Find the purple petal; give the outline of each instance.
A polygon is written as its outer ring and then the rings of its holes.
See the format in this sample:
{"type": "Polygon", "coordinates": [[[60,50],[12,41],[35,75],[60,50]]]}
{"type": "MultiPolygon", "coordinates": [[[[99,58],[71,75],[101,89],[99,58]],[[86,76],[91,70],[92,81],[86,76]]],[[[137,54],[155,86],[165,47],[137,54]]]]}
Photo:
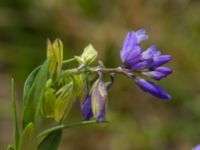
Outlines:
{"type": "Polygon", "coordinates": [[[93,117],[92,109],[91,102],[91,95],[89,94],[86,98],[86,99],[83,103],[81,108],[83,116],[85,117],[85,120],[90,120],[91,118],[92,117],[93,117]]]}
{"type": "Polygon", "coordinates": [[[131,67],[131,70],[137,71],[143,69],[148,68],[149,64],[152,64],[153,63],[153,59],[147,59],[149,60],[145,60],[140,62],[136,64],[131,67]]]}
{"type": "Polygon", "coordinates": [[[125,67],[129,69],[135,64],[140,61],[141,52],[141,48],[139,46],[135,46],[133,50],[128,54],[130,55],[127,55],[127,56],[124,63],[125,67]]]}
{"type": "Polygon", "coordinates": [[[157,85],[152,82],[148,81],[138,77],[137,78],[136,76],[135,81],[140,88],[146,92],[153,95],[154,96],[162,99],[169,100],[171,99],[171,96],[163,89],[157,85]]]}
{"type": "Polygon", "coordinates": [[[156,68],[166,63],[172,59],[173,58],[169,55],[162,55],[160,56],[152,58],[154,59],[154,62],[151,67],[154,68],[156,68]]]}
{"type": "Polygon", "coordinates": [[[150,77],[156,80],[161,80],[161,79],[166,77],[167,75],[163,73],[156,71],[149,71],[147,72],[142,72],[143,75],[150,77]]]}
{"type": "Polygon", "coordinates": [[[197,146],[192,149],[193,150],[200,150],[200,144],[197,145],[197,146]]]}
{"type": "Polygon", "coordinates": [[[130,52],[130,50],[131,52],[136,45],[137,45],[137,38],[134,31],[130,31],[130,33],[129,31],[124,41],[124,42],[120,55],[121,53],[121,58],[123,62],[124,62],[126,58],[130,52]]]}
{"type": "Polygon", "coordinates": [[[160,54],[160,52],[156,50],[156,46],[152,45],[154,46],[150,46],[146,51],[142,52],[142,59],[144,60],[152,58],[156,55],[159,56],[160,54]]]}
{"type": "Polygon", "coordinates": [[[144,40],[148,39],[148,35],[147,35],[145,30],[143,29],[139,29],[141,30],[137,30],[135,33],[137,38],[137,43],[139,43],[144,40]]]}
{"type": "Polygon", "coordinates": [[[163,73],[167,75],[171,74],[173,72],[170,68],[166,67],[159,67],[154,70],[157,71],[163,73]]]}

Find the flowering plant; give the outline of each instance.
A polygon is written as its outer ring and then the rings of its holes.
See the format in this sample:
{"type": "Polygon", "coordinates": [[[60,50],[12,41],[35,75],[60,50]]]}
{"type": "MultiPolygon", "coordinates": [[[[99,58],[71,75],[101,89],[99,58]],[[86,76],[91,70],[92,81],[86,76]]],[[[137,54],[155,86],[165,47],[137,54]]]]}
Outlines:
{"type": "Polygon", "coordinates": [[[47,48],[47,57],[43,64],[42,64],[32,71],[26,80],[23,93],[23,118],[22,133],[19,132],[19,128],[15,101],[15,90],[14,81],[12,78],[12,98],[14,114],[15,130],[14,146],[8,146],[8,150],[57,150],[61,137],[63,129],[80,125],[101,123],[105,122],[107,99],[108,92],[113,83],[116,74],[121,74],[131,79],[144,91],[158,98],[170,101],[171,97],[164,89],[152,82],[142,78],[141,76],[145,76],[156,80],[160,80],[172,73],[172,70],[166,67],[161,66],[171,60],[171,55],[161,55],[161,52],[157,50],[155,46],[151,46],[145,50],[141,47],[141,41],[148,39],[144,29],[141,30],[128,32],[123,45],[120,55],[123,63],[121,66],[114,68],[106,68],[100,60],[97,66],[91,66],[97,56],[97,52],[92,45],[88,45],[80,56],[74,56],[73,58],[65,60],[63,58],[63,45],[60,39],[56,39],[52,44],[48,39],[47,48]],[[72,106],[76,100],[80,100],[81,104],[81,112],[85,121],[64,125],[64,121],[70,111],[72,106]],[[77,67],[73,68],[67,68],[65,65],[73,62],[77,62],[77,67]],[[50,128],[45,126],[44,124],[54,124],[50,128]],[[106,75],[110,77],[109,81],[104,80],[106,75]]]}

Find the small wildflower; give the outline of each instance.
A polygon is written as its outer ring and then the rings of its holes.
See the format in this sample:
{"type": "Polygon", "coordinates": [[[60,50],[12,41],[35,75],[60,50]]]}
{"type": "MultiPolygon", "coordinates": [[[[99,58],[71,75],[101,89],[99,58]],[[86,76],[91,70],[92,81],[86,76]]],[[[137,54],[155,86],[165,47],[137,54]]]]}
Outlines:
{"type": "MultiPolygon", "coordinates": [[[[141,73],[141,74],[151,78],[155,80],[160,80],[166,77],[173,72],[172,71],[172,70],[166,67],[161,66],[165,64],[172,59],[170,55],[161,55],[161,52],[157,50],[155,46],[150,46],[147,50],[143,51],[140,44],[141,41],[148,39],[148,35],[146,35],[145,31],[146,30],[142,29],[141,30],[128,32],[128,33],[125,39],[121,52],[121,58],[123,62],[125,68],[134,71],[141,73]]],[[[156,97],[164,99],[171,99],[171,97],[160,87],[156,85],[152,82],[137,77],[136,76],[135,81],[139,86],[140,88],[156,97]]]]}
{"type": "Polygon", "coordinates": [[[86,120],[90,120],[93,116],[98,119],[99,122],[102,122],[104,120],[105,116],[105,108],[107,96],[107,93],[108,89],[106,85],[103,81],[102,79],[98,79],[93,85],[93,86],[90,93],[88,95],[82,105],[82,114],[84,115],[85,119],[86,120]]]}

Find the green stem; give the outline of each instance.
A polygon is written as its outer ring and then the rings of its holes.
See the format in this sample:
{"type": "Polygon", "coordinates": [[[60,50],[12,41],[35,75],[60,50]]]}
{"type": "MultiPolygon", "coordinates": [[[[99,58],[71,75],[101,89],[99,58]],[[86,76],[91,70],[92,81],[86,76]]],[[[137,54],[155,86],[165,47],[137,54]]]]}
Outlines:
{"type": "Polygon", "coordinates": [[[79,73],[86,72],[96,72],[109,73],[109,74],[112,73],[116,74],[114,73],[122,74],[132,79],[133,78],[136,76],[129,70],[121,67],[115,68],[107,68],[101,67],[97,66],[99,67],[86,67],[82,69],[81,70],[77,68],[66,70],[63,72],[61,76],[64,76],[69,74],[70,73],[81,74],[79,73]]]}
{"type": "Polygon", "coordinates": [[[19,132],[18,121],[17,117],[16,102],[15,89],[15,85],[14,80],[12,77],[11,83],[11,87],[12,101],[13,110],[14,120],[14,134],[15,148],[18,149],[19,140],[20,136],[19,132]]]}
{"type": "Polygon", "coordinates": [[[72,62],[76,60],[75,58],[70,58],[72,59],[65,60],[64,59],[63,64],[66,64],[72,62]]]}
{"type": "Polygon", "coordinates": [[[36,137],[39,138],[48,134],[52,132],[57,130],[69,128],[74,127],[86,125],[92,124],[96,124],[100,123],[96,120],[93,120],[89,121],[84,121],[70,124],[66,125],[59,125],[46,130],[41,133],[36,137]]]}

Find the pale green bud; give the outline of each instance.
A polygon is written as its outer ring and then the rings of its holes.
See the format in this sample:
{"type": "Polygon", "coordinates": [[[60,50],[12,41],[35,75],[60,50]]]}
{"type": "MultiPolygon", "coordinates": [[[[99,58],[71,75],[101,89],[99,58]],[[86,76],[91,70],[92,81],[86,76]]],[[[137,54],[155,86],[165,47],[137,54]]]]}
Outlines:
{"type": "Polygon", "coordinates": [[[87,78],[86,74],[82,73],[83,74],[77,74],[73,76],[74,78],[74,90],[77,97],[79,97],[80,100],[83,100],[85,97],[88,91],[87,82],[87,78]]]}
{"type": "Polygon", "coordinates": [[[73,84],[70,83],[57,92],[58,95],[59,93],[59,95],[56,100],[55,104],[54,119],[58,122],[62,121],[68,114],[71,108],[73,103],[74,103],[75,97],[73,90],[73,84]]]}
{"type": "Polygon", "coordinates": [[[47,43],[47,58],[50,58],[49,72],[50,72],[51,77],[55,75],[57,75],[61,72],[63,60],[63,45],[61,40],[57,39],[56,39],[53,44],[48,40],[47,43]]]}
{"type": "Polygon", "coordinates": [[[54,93],[54,90],[53,89],[49,89],[45,91],[42,103],[42,108],[41,110],[43,115],[48,118],[54,118],[54,114],[55,106],[56,97],[54,93]]]}
{"type": "Polygon", "coordinates": [[[46,84],[45,90],[44,93],[41,107],[41,111],[44,116],[48,118],[53,118],[54,116],[55,102],[56,98],[55,91],[52,87],[51,89],[52,85],[52,79],[49,79],[46,84]]]}
{"type": "Polygon", "coordinates": [[[84,50],[83,53],[78,61],[82,62],[84,64],[89,65],[95,60],[97,56],[97,52],[90,43],[84,50]]]}

